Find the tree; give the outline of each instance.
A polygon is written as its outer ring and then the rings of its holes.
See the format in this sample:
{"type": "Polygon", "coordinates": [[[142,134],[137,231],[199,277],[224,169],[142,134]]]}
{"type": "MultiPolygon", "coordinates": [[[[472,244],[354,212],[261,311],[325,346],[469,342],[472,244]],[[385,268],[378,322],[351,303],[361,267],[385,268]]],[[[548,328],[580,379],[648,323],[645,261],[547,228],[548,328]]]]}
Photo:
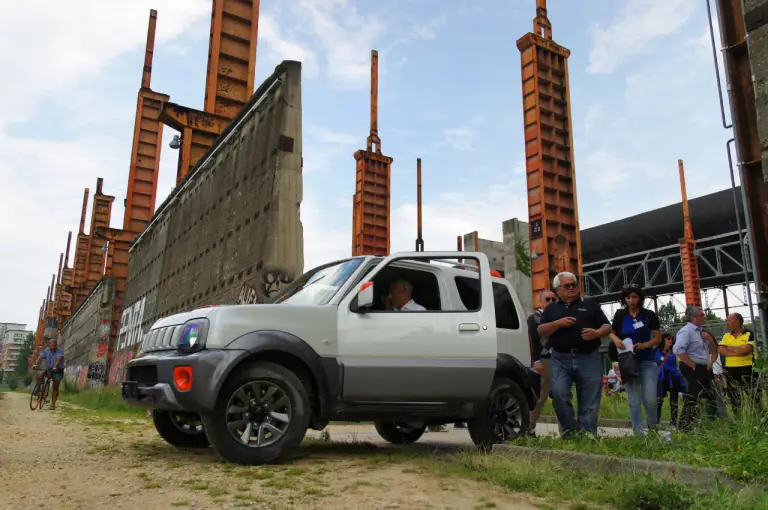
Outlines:
{"type": "Polygon", "coordinates": [[[28,365],[29,359],[32,354],[34,347],[34,334],[29,333],[21,349],[17,358],[14,373],[22,377],[28,373],[28,365]]]}
{"type": "Polygon", "coordinates": [[[514,241],[516,269],[526,276],[531,277],[531,262],[529,250],[527,243],[523,240],[519,234],[515,234],[514,241]]]}
{"type": "Polygon", "coordinates": [[[722,324],[726,321],[720,317],[716,314],[710,309],[706,308],[704,311],[706,319],[705,319],[707,324],[722,324]]]}
{"type": "Polygon", "coordinates": [[[672,299],[667,303],[661,305],[658,310],[658,317],[662,330],[668,331],[681,322],[681,317],[680,317],[672,299]]]}

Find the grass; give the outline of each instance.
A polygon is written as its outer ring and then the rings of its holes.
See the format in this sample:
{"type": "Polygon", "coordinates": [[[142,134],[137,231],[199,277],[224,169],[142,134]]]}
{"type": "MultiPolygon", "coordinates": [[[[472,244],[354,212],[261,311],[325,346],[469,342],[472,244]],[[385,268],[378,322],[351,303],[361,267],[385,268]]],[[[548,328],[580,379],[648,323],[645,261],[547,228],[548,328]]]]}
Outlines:
{"type": "MultiPolygon", "coordinates": [[[[609,396],[603,395],[601,399],[599,412],[598,415],[599,419],[614,419],[629,420],[629,403],[625,392],[620,394],[609,396]]],[[[542,411],[542,416],[555,418],[556,416],[551,399],[548,399],[542,411]]],[[[662,409],[661,421],[669,421],[670,417],[669,401],[667,398],[662,409]]],[[[577,404],[575,396],[572,402],[575,410],[577,409],[577,404]]]]}
{"type": "Polygon", "coordinates": [[[751,416],[725,421],[718,420],[713,423],[703,425],[689,433],[672,433],[672,442],[666,443],[654,434],[638,437],[633,436],[619,438],[586,436],[568,441],[550,437],[519,439],[516,444],[535,448],[565,450],[596,454],[667,461],[697,466],[723,469],[730,475],[738,479],[746,481],[756,480],[764,483],[768,482],[768,413],[761,416],[751,416]]]}
{"type": "Polygon", "coordinates": [[[101,389],[89,389],[80,391],[76,391],[68,385],[61,394],[60,399],[64,402],[90,410],[96,411],[97,410],[102,414],[107,414],[115,416],[142,418],[146,417],[146,409],[125,404],[122,399],[120,387],[108,387],[101,389]]]}
{"type": "Polygon", "coordinates": [[[436,458],[431,461],[444,473],[489,483],[514,492],[532,493],[551,500],[574,503],[574,507],[584,508],[584,502],[613,506],[620,510],[691,510],[695,509],[742,510],[768,507],[768,496],[758,491],[743,491],[737,494],[720,485],[705,493],[696,493],[687,486],[672,480],[660,480],[648,475],[620,473],[609,475],[566,468],[555,462],[530,457],[487,455],[467,451],[441,458],[436,458]]]}

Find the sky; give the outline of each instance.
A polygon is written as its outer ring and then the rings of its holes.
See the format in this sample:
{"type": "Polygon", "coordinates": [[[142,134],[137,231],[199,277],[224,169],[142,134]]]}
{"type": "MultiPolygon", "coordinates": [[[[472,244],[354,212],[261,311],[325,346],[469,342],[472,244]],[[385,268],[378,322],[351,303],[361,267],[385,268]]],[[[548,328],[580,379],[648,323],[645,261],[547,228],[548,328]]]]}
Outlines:
{"type": "MultiPolygon", "coordinates": [[[[351,211],[355,180],[354,150],[364,148],[369,129],[370,49],[379,50],[379,129],[384,153],[393,158],[391,192],[391,251],[412,250],[416,231],[416,157],[423,163],[424,237],[426,250],[454,249],[457,235],[477,230],[482,238],[501,240],[501,221],[515,217],[527,220],[520,63],[516,40],[532,29],[536,0],[261,0],[256,83],[261,83],[283,59],[302,61],[304,195],[301,210],[305,239],[305,269],[351,254],[351,211]]],[[[212,0],[134,0],[126,2],[40,0],[7,4],[0,20],[0,66],[3,72],[0,112],[0,321],[26,322],[32,328],[70,230],[77,232],[84,187],[94,192],[97,177],[104,177],[104,192],[115,196],[111,226],[121,228],[138,88],[140,84],[149,9],[159,10],[151,88],[170,95],[173,102],[202,109],[212,0]]],[[[699,0],[548,0],[554,40],[572,50],[569,66],[580,223],[586,228],[680,201],[677,159],[684,159],[689,199],[729,187],[725,142],[731,136],[722,128],[705,5],[699,0]]],[[[178,153],[167,146],[175,131],[165,128],[157,201],[159,206],[173,187],[178,153]]]]}

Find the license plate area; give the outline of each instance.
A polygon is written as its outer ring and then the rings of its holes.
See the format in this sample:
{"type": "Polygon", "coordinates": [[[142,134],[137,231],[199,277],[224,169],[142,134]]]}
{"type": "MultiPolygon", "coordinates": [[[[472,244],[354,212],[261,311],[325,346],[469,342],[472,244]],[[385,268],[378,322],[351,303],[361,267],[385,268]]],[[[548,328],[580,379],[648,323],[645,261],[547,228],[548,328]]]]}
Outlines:
{"type": "Polygon", "coordinates": [[[139,394],[138,391],[138,382],[134,381],[127,381],[122,383],[122,397],[128,399],[138,399],[139,394]]]}

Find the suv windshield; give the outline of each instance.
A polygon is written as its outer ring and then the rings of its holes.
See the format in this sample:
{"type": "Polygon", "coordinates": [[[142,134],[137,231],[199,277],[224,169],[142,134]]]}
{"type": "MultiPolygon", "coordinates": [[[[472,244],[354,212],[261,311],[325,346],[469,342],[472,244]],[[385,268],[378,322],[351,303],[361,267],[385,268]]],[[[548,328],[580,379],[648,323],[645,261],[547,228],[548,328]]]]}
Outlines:
{"type": "Polygon", "coordinates": [[[277,298],[276,303],[298,305],[324,305],[328,303],[349,278],[357,269],[365,258],[356,258],[317,268],[304,274],[292,285],[286,291],[283,295],[277,298]]]}

